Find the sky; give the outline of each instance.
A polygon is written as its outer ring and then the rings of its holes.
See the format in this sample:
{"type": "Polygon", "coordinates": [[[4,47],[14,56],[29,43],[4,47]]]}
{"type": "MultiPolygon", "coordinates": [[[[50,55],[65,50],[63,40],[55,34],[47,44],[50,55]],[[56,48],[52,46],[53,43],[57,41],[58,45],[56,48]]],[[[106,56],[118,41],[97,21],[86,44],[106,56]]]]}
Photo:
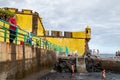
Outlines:
{"type": "Polygon", "coordinates": [[[120,0],[21,0],[0,0],[0,5],[1,9],[3,7],[18,8],[19,10],[24,9],[29,9],[38,12],[41,17],[42,17],[42,21],[45,28],[45,29],[49,30],[53,30],[70,31],[81,31],[85,30],[85,29],[88,24],[91,28],[91,39],[89,43],[90,50],[91,49],[99,49],[100,51],[100,53],[114,53],[119,50],[120,50],[120,0]]]}

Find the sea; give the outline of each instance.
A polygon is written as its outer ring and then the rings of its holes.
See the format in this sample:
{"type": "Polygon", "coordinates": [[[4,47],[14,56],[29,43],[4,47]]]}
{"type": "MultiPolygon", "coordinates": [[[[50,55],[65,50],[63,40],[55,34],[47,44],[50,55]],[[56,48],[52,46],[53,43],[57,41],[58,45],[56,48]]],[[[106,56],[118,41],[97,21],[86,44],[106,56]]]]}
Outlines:
{"type": "Polygon", "coordinates": [[[104,58],[115,57],[115,54],[114,54],[110,53],[112,54],[104,53],[105,54],[101,53],[100,56],[102,58],[104,58]]]}

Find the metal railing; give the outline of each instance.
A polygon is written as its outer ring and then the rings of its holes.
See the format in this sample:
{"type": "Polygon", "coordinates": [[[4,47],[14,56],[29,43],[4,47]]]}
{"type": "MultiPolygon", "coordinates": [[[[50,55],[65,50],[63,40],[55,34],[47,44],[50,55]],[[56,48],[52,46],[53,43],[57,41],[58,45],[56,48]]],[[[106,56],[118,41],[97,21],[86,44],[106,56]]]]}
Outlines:
{"type": "MultiPolygon", "coordinates": [[[[29,36],[28,34],[29,32],[20,28],[19,26],[13,26],[16,27],[15,33],[16,31],[16,37],[14,41],[15,44],[27,45],[31,46],[38,47],[45,49],[53,50],[61,52],[65,52],[66,50],[65,51],[66,47],[62,46],[57,46],[59,45],[54,44],[47,40],[44,40],[43,38],[31,33],[32,35],[31,39],[31,43],[27,43],[29,42],[27,41],[29,36]]],[[[1,19],[0,20],[0,41],[7,42],[9,42],[10,36],[9,38],[10,33],[9,30],[10,32],[9,26],[11,25],[13,25],[8,22],[1,19]]],[[[13,33],[12,35],[14,35],[13,33]]]]}

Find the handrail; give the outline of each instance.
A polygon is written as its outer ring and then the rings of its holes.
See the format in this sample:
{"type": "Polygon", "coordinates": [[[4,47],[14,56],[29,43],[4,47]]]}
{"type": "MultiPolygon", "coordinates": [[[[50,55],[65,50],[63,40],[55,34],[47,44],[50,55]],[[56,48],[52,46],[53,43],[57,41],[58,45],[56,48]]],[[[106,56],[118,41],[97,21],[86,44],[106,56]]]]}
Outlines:
{"type": "MultiPolygon", "coordinates": [[[[32,40],[34,41],[32,41],[34,44],[34,48],[35,47],[39,47],[45,49],[55,50],[61,52],[65,52],[65,48],[67,48],[63,46],[59,46],[50,42],[47,40],[45,40],[39,36],[38,36],[34,34],[32,34],[32,40]]],[[[33,45],[32,43],[30,44],[27,42],[28,32],[29,34],[29,32],[23,29],[18,26],[14,26],[14,25],[12,26],[16,27],[16,31],[15,32],[17,33],[15,41],[15,44],[20,44],[24,43],[24,45],[31,45],[29,46],[33,45]],[[22,32],[24,33],[21,33],[22,32]]],[[[0,25],[0,33],[3,35],[0,35],[0,39],[1,37],[0,41],[2,39],[4,39],[4,42],[10,42],[8,41],[9,39],[9,31],[10,29],[5,25],[9,25],[7,26],[11,25],[13,25],[8,22],[1,19],[0,18],[0,23],[3,23],[1,24],[0,25]]]]}

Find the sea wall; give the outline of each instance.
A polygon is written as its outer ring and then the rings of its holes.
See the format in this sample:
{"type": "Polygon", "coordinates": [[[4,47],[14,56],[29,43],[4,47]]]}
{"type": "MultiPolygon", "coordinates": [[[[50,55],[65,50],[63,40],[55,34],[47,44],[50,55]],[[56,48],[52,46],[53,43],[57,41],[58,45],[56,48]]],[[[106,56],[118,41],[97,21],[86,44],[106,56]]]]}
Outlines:
{"type": "Polygon", "coordinates": [[[109,59],[102,59],[100,60],[102,64],[102,67],[108,71],[110,71],[120,73],[120,62],[119,57],[117,61],[117,59],[111,59],[113,58],[109,59]]]}
{"type": "Polygon", "coordinates": [[[33,73],[39,72],[43,72],[40,74],[44,74],[48,72],[53,68],[53,64],[55,63],[56,59],[56,52],[52,51],[53,50],[48,50],[35,47],[27,46],[26,44],[26,46],[11,44],[3,42],[0,42],[0,80],[12,80],[10,79],[14,80],[21,79],[33,73]]]}

